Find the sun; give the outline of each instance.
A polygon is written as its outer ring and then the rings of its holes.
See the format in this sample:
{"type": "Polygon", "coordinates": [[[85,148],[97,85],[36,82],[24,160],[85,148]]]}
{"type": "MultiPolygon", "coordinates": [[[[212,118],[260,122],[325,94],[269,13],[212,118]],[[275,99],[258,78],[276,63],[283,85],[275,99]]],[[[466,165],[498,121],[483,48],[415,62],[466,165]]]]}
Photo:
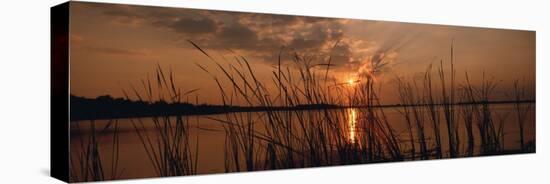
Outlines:
{"type": "Polygon", "coordinates": [[[360,81],[357,76],[356,74],[347,74],[347,76],[343,76],[342,79],[342,83],[340,84],[345,85],[351,87],[357,86],[360,81]]]}
{"type": "Polygon", "coordinates": [[[352,79],[350,79],[346,82],[350,85],[352,85],[356,82],[352,79]]]}
{"type": "Polygon", "coordinates": [[[346,84],[350,86],[354,86],[360,81],[352,79],[348,79],[346,83],[348,83],[346,84]]]}

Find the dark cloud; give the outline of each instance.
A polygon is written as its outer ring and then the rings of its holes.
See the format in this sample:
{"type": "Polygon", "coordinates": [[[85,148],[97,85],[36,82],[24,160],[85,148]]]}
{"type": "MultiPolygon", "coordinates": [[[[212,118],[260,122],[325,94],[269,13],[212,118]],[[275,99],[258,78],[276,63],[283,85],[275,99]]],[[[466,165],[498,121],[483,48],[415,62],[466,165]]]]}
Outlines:
{"type": "Polygon", "coordinates": [[[321,43],[325,42],[317,39],[316,39],[294,38],[291,42],[290,45],[290,47],[297,49],[306,49],[320,45],[318,44],[321,43]]]}
{"type": "Polygon", "coordinates": [[[301,23],[302,20],[301,17],[295,16],[281,15],[261,14],[241,13],[240,18],[241,19],[248,19],[258,26],[262,26],[283,27],[287,27],[295,25],[301,23]]]}
{"type": "Polygon", "coordinates": [[[342,43],[335,46],[331,51],[331,55],[333,63],[337,65],[339,64],[342,65],[353,61],[353,52],[351,47],[346,43],[342,43]]]}
{"type": "MultiPolygon", "coordinates": [[[[221,50],[236,50],[247,56],[254,56],[268,62],[276,62],[280,48],[285,47],[285,51],[304,53],[322,58],[332,54],[332,63],[342,66],[361,59],[354,51],[354,40],[346,37],[344,33],[345,23],[340,19],[312,17],[231,12],[210,11],[174,8],[164,8],[133,6],[114,6],[103,10],[103,14],[128,23],[136,24],[136,22],[148,24],[160,28],[171,30],[179,36],[178,40],[182,41],[182,44],[189,44],[183,40],[191,39],[206,49],[221,50]],[[342,41],[333,51],[332,47],[337,41],[342,41]]],[[[105,51],[115,53],[114,49],[105,51]]]]}
{"type": "Polygon", "coordinates": [[[239,45],[254,45],[258,43],[258,37],[256,32],[245,26],[237,23],[238,24],[227,25],[222,29],[220,33],[216,35],[218,39],[226,44],[230,47],[239,47],[239,45]]]}
{"type": "MultiPolygon", "coordinates": [[[[190,18],[182,18],[172,22],[168,22],[165,26],[171,28],[175,31],[180,33],[195,34],[199,34],[214,33],[217,31],[218,27],[215,21],[212,20],[207,18],[196,19],[190,18]]],[[[157,23],[157,25],[163,25],[158,23],[157,23]]]]}
{"type": "Polygon", "coordinates": [[[296,49],[301,50],[319,49],[329,42],[341,39],[342,35],[337,35],[336,34],[334,38],[331,30],[327,28],[325,24],[317,24],[308,29],[295,34],[292,41],[290,42],[289,46],[296,49]]]}

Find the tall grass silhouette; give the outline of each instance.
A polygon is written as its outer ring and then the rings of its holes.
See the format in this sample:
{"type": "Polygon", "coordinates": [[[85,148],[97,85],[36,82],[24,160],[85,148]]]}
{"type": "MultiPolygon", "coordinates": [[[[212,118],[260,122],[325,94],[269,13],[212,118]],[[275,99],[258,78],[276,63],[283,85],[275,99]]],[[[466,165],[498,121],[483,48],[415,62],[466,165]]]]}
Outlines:
{"type": "MultiPolygon", "coordinates": [[[[224,172],[234,172],[339,165],[461,157],[526,152],[533,152],[534,143],[525,141],[525,126],[532,104],[523,105],[522,101],[527,100],[526,88],[517,81],[513,84],[514,118],[519,128],[520,149],[504,149],[504,127],[509,115],[493,111],[491,101],[497,82],[483,74],[479,84],[472,84],[467,71],[462,83],[457,82],[454,55],[454,40],[450,46],[450,61],[440,61],[438,66],[429,65],[419,78],[397,76],[395,80],[395,90],[401,105],[388,110],[381,104],[379,83],[376,79],[388,64],[384,57],[374,57],[368,62],[369,67],[350,83],[342,83],[330,75],[335,66],[330,55],[324,59],[320,59],[281,48],[268,80],[261,80],[248,59],[235,53],[232,60],[215,58],[193,41],[187,41],[208,59],[194,64],[209,77],[216,86],[223,106],[241,106],[262,107],[262,111],[241,112],[202,117],[221,124],[225,137],[223,149],[224,172]],[[385,114],[395,109],[405,124],[405,130],[396,130],[396,124],[385,114]],[[281,110],[276,107],[301,107],[317,107],[301,110],[281,110]],[[290,59],[283,59],[282,53],[291,53],[290,59]]],[[[157,176],[174,176],[199,174],[199,146],[207,143],[200,141],[199,132],[195,138],[190,132],[201,124],[197,117],[197,126],[191,125],[190,116],[176,115],[172,112],[151,117],[130,119],[132,126],[147,157],[147,161],[157,176]]],[[[110,156],[102,155],[96,135],[97,131],[93,120],[90,125],[90,138],[79,138],[82,153],[71,159],[71,175],[75,177],[75,181],[94,181],[119,178],[123,170],[118,167],[119,151],[118,124],[115,120],[106,127],[113,129],[112,146],[110,156]],[[104,157],[109,156],[114,160],[106,173],[104,157]]],[[[141,88],[131,87],[130,91],[122,90],[126,99],[136,99],[141,103],[174,105],[189,101],[189,96],[200,90],[194,89],[183,91],[177,86],[176,75],[170,67],[168,71],[157,64],[154,75],[141,80],[141,88]]]]}
{"type": "MultiPolygon", "coordinates": [[[[172,176],[191,175],[196,174],[199,154],[198,155],[199,139],[197,136],[194,148],[191,143],[189,117],[179,115],[172,117],[168,115],[152,117],[150,118],[153,123],[153,133],[147,131],[148,129],[142,119],[131,119],[132,124],[147,155],[148,159],[158,176],[172,176]]],[[[157,103],[178,104],[182,102],[183,98],[197,90],[195,89],[183,92],[175,85],[175,73],[170,69],[167,77],[161,67],[157,64],[154,83],[148,78],[142,81],[142,85],[145,95],[141,95],[136,88],[132,87],[133,92],[139,101],[147,103],[157,103]]],[[[127,92],[123,91],[126,98],[130,98],[127,92]]]]}
{"type": "Polygon", "coordinates": [[[71,150],[78,153],[70,156],[70,169],[69,169],[71,181],[98,181],[118,179],[123,173],[124,169],[119,168],[119,160],[120,156],[119,152],[120,148],[119,131],[118,120],[111,120],[101,129],[97,129],[95,121],[91,120],[88,127],[81,127],[77,122],[73,131],[75,132],[70,135],[78,136],[78,139],[80,147],[71,150]],[[106,147],[100,146],[98,138],[98,134],[103,134],[112,129],[111,145],[103,145],[106,147]],[[103,150],[108,146],[111,148],[111,152],[106,155],[102,154],[103,150]],[[106,161],[106,157],[110,157],[110,161],[106,161]],[[83,133],[85,131],[91,134],[83,133]],[[106,167],[110,167],[107,171],[106,167]]]}
{"type": "MultiPolygon", "coordinates": [[[[272,84],[278,90],[268,90],[266,81],[259,81],[248,60],[242,56],[236,56],[234,61],[219,61],[212,57],[196,43],[188,41],[217,67],[207,69],[204,64],[196,63],[199,68],[209,74],[218,86],[224,105],[231,105],[235,101],[244,101],[247,105],[267,107],[265,112],[256,112],[257,116],[238,114],[227,114],[225,119],[215,119],[226,125],[226,151],[230,156],[226,156],[226,171],[255,170],[379,162],[413,159],[451,158],[475,155],[476,137],[481,142],[479,154],[484,155],[503,153],[504,125],[506,117],[491,111],[490,98],[496,85],[492,80],[483,77],[479,86],[472,85],[466,72],[466,82],[462,84],[457,83],[454,62],[454,42],[450,47],[450,59],[448,63],[441,60],[436,72],[438,79],[434,81],[432,66],[428,66],[420,82],[397,78],[397,89],[402,104],[400,112],[407,123],[407,137],[395,131],[381,108],[376,108],[381,104],[377,93],[375,76],[386,64],[383,59],[374,59],[370,61],[370,70],[359,78],[357,86],[351,89],[333,79],[327,77],[332,65],[330,56],[328,60],[314,61],[310,57],[294,52],[289,65],[282,65],[280,50],[277,64],[272,74],[272,84]],[[354,142],[346,138],[346,127],[340,122],[347,122],[346,112],[342,110],[324,109],[317,111],[270,111],[268,107],[279,105],[288,106],[318,104],[336,104],[342,107],[365,107],[357,109],[359,115],[354,142]],[[465,126],[466,142],[461,143],[460,126],[465,126]],[[258,124],[264,125],[265,133],[256,131],[258,124]],[[216,76],[214,70],[221,71],[222,76],[216,76]],[[228,82],[230,88],[224,88],[224,82],[228,82]],[[440,132],[444,126],[445,133],[440,132]],[[439,91],[433,88],[439,86],[439,91]],[[429,136],[427,128],[431,129],[429,136]],[[495,120],[494,115],[500,117],[495,120]]],[[[525,111],[519,114],[518,119],[524,119],[525,111]]]]}

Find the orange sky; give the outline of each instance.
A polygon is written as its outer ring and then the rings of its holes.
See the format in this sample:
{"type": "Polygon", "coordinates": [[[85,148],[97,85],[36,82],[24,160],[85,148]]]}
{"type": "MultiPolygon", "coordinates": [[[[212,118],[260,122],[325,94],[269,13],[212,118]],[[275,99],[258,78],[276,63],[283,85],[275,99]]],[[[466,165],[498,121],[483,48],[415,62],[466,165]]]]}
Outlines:
{"type": "Polygon", "coordinates": [[[375,56],[384,52],[387,64],[377,78],[384,85],[380,96],[384,103],[397,103],[395,89],[391,80],[398,76],[413,78],[425,70],[430,63],[439,64],[439,60],[448,61],[450,57],[450,43],[454,39],[455,64],[458,82],[463,81],[466,70],[474,83],[478,82],[483,72],[489,77],[493,77],[499,83],[493,99],[507,99],[513,80],[524,78],[528,93],[534,99],[535,87],[535,31],[525,31],[386,22],[361,20],[306,17],[196,10],[179,8],[167,8],[76,2],[71,2],[70,37],[70,50],[71,94],[88,97],[94,97],[107,94],[116,97],[122,97],[122,89],[131,89],[130,84],[139,86],[140,80],[154,73],[157,63],[166,68],[172,68],[176,74],[177,84],[183,91],[197,88],[201,103],[221,103],[215,82],[194,64],[199,63],[207,67],[215,67],[210,63],[206,62],[207,58],[185,40],[192,40],[216,58],[233,57],[232,51],[246,57],[260,76],[261,80],[270,81],[272,66],[277,63],[277,56],[282,45],[287,52],[283,53],[283,60],[289,61],[291,50],[306,54],[318,59],[324,59],[332,53],[334,67],[330,75],[343,82],[358,74],[362,66],[375,56]],[[337,48],[330,49],[338,41],[337,48]]]}

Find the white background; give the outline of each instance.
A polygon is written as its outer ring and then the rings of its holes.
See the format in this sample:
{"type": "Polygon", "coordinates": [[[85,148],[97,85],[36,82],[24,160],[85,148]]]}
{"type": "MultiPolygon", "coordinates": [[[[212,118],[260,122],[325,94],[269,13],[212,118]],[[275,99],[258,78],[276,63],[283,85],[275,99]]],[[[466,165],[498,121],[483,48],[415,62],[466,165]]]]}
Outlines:
{"type": "MultiPolygon", "coordinates": [[[[402,21],[409,22],[536,30],[537,36],[537,153],[525,155],[410,162],[293,170],[166,178],[162,179],[144,179],[120,181],[115,183],[309,183],[341,183],[345,182],[362,183],[504,183],[548,183],[550,164],[548,143],[550,132],[548,124],[550,107],[548,81],[550,77],[549,57],[550,51],[550,7],[543,0],[489,1],[465,0],[444,1],[436,0],[379,0],[370,2],[345,0],[318,1],[292,0],[232,0],[218,1],[212,0],[166,1],[158,2],[151,0],[99,0],[103,2],[113,2],[165,6],[260,12],[331,17],[402,21]]],[[[59,0],[47,0],[25,1],[2,1],[0,21],[0,130],[0,183],[61,183],[60,181],[49,177],[49,124],[50,56],[49,7],[65,1],[59,0]]]]}

